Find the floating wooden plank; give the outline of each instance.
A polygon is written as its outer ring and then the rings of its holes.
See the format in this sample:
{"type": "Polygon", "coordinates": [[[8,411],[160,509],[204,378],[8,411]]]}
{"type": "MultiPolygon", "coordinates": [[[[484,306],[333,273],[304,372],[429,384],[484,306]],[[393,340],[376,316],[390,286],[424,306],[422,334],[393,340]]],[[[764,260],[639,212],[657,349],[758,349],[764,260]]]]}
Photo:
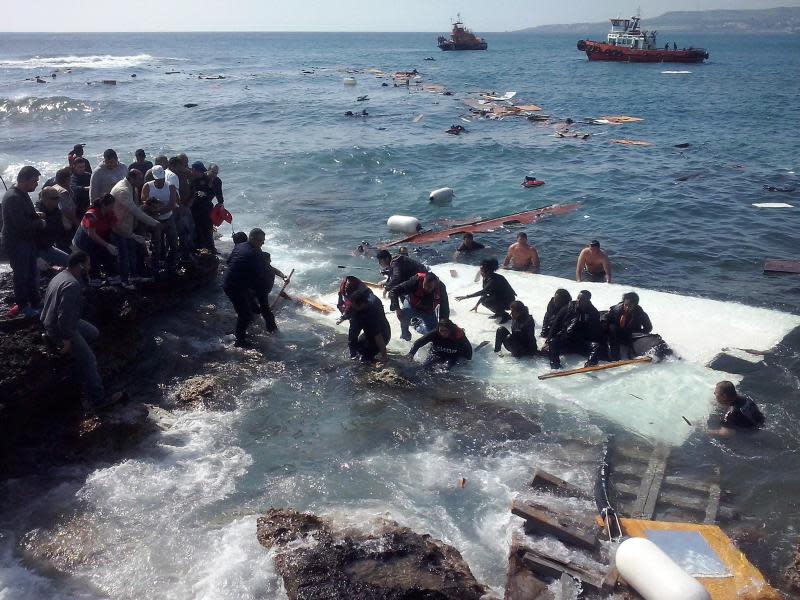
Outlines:
{"type": "Polygon", "coordinates": [[[611,369],[628,365],[642,364],[652,362],[652,357],[639,357],[641,358],[611,362],[600,365],[593,366],[561,371],[554,371],[538,376],[539,381],[540,380],[570,376],[576,374],[587,373],[604,370],[611,369]]]}
{"type": "Polygon", "coordinates": [[[636,518],[644,518],[649,520],[653,516],[666,469],[666,461],[669,455],[669,449],[663,445],[659,445],[654,449],[645,474],[642,479],[639,492],[632,508],[632,515],[636,518]]]}
{"type": "Polygon", "coordinates": [[[526,550],[521,544],[524,535],[516,529],[512,535],[505,589],[504,600],[554,600],[554,594],[548,590],[548,586],[531,572],[521,560],[526,550]]]}
{"type": "Polygon", "coordinates": [[[620,145],[638,146],[645,147],[655,145],[651,142],[639,140],[617,139],[616,140],[612,140],[608,143],[620,145]]]}
{"type": "Polygon", "coordinates": [[[566,543],[592,550],[597,547],[598,539],[595,534],[589,534],[582,531],[577,522],[551,511],[542,510],[545,507],[535,507],[516,500],[512,504],[511,513],[526,519],[526,530],[531,529],[538,533],[552,536],[566,543]]]}
{"type": "Polygon", "coordinates": [[[318,301],[313,300],[307,297],[301,296],[294,296],[295,300],[299,303],[312,309],[318,312],[325,314],[330,314],[335,312],[335,308],[331,306],[318,301]]]}
{"type": "Polygon", "coordinates": [[[575,211],[581,206],[578,202],[564,205],[554,205],[532,210],[524,211],[490,219],[477,220],[439,231],[425,231],[385,244],[385,248],[403,244],[421,244],[446,240],[451,237],[461,235],[467,232],[483,232],[509,225],[529,224],[547,216],[566,214],[575,211]]]}
{"type": "Polygon", "coordinates": [[[572,564],[567,564],[553,557],[546,556],[529,548],[523,555],[522,560],[525,565],[533,571],[541,575],[557,579],[564,573],[578,580],[583,584],[595,590],[603,590],[606,574],[576,565],[572,564]]]}
{"type": "Polygon", "coordinates": [[[764,264],[763,269],[766,272],[779,272],[800,274],[800,260],[789,260],[767,259],[764,264]]]}
{"type": "Polygon", "coordinates": [[[541,469],[536,468],[530,486],[536,488],[545,488],[551,491],[577,497],[590,497],[588,493],[575,485],[541,469]]]}
{"type": "Polygon", "coordinates": [[[618,124],[634,122],[640,122],[644,120],[643,118],[627,116],[625,115],[613,115],[609,116],[601,116],[600,119],[606,120],[612,123],[618,124]]]}

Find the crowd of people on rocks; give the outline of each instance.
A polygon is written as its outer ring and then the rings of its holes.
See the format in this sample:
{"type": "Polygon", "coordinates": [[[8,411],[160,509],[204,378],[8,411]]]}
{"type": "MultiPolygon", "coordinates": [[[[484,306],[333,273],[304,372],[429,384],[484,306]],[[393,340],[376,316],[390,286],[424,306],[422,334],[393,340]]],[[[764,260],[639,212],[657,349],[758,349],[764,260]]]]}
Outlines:
{"type": "MultiPolygon", "coordinates": [[[[184,153],[170,158],[158,156],[152,164],[141,149],[135,152],[136,161],[125,167],[112,148],[103,152],[103,162],[93,170],[83,155],[83,145],[76,145],[67,157],[69,163],[43,184],[35,206],[30,194],[39,187],[40,171],[25,165],[2,200],[2,249],[12,265],[15,305],[5,317],[40,318],[48,343],[54,351],[71,356],[75,376],[82,386],[85,407],[93,411],[120,398],[106,396],[89,342],[98,337],[98,329],[82,319],[83,285],[117,284],[133,290],[137,281],[173,276],[180,261],[193,262],[198,252],[218,254],[214,244],[214,226],[231,217],[222,207],[224,200],[217,165],[189,161],[184,153]],[[40,297],[39,260],[58,273],[49,281],[43,302],[40,297]]],[[[543,343],[539,348],[534,317],[502,274],[497,258],[489,257],[480,261],[481,288],[453,299],[457,302],[477,298],[472,311],[483,305],[498,323],[493,348],[497,354],[504,349],[515,358],[545,355],[553,370],[562,369],[561,356],[574,353],[586,357],[585,367],[596,366],[600,360],[617,361],[647,354],[665,355],[671,351],[657,334],[635,291],[623,294],[621,301],[602,313],[592,303],[590,290],[581,290],[574,299],[566,289],[557,289],[547,305],[540,332],[543,343]]],[[[419,334],[406,355],[411,360],[422,347],[430,346],[424,366],[447,370],[472,357],[474,350],[464,330],[450,319],[450,301],[445,283],[423,264],[411,258],[404,247],[393,256],[386,248],[375,254],[385,282],[369,284],[350,274],[342,279],[338,296],[339,322],[349,321],[348,344],[351,357],[367,362],[386,361],[391,328],[382,302],[372,290],[379,287],[399,322],[401,340],[412,341],[412,329],[419,334]]],[[[250,347],[247,331],[256,313],[262,315],[268,333],[278,331],[268,298],[278,276],[286,282],[290,279],[271,264],[270,255],[262,250],[266,238],[262,229],[253,229],[249,234],[235,233],[222,286],[236,313],[235,346],[250,347]]],[[[736,428],[759,427],[765,420],[752,400],[738,395],[730,382],[721,382],[714,393],[719,403],[729,409],[714,433],[722,435],[736,428]]],[[[576,281],[611,282],[611,264],[595,239],[578,254],[576,281]]],[[[503,259],[502,268],[539,273],[539,254],[521,231],[503,259]]],[[[468,231],[455,254],[465,255],[486,250],[468,231]]]]}
{"type": "Polygon", "coordinates": [[[135,161],[128,165],[121,163],[115,149],[104,150],[102,163],[94,168],[84,156],[84,144],[76,144],[66,157],[66,164],[42,184],[35,203],[31,195],[39,186],[42,175],[34,166],[23,166],[17,174],[16,181],[4,194],[0,208],[0,248],[11,265],[15,303],[3,317],[25,319],[41,318],[49,344],[59,352],[71,355],[77,378],[82,382],[88,406],[96,407],[107,402],[94,355],[87,342],[97,337],[97,328],[80,319],[82,304],[81,288],[85,280],[90,286],[117,285],[132,291],[139,282],[170,279],[175,276],[179,265],[193,263],[201,253],[218,253],[214,243],[214,226],[232,218],[223,207],[223,189],[218,166],[197,161],[191,163],[184,153],[169,158],[160,154],[152,163],[141,148],[134,152],[135,161]],[[41,299],[40,271],[43,267],[55,274],[41,299]]]}

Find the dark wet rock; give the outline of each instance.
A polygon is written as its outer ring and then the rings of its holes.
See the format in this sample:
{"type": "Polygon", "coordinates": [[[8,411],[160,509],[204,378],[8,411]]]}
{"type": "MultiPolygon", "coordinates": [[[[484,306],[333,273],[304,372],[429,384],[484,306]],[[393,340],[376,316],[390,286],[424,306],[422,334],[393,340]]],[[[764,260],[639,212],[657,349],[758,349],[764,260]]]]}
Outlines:
{"type": "MultiPolygon", "coordinates": [[[[55,462],[74,460],[100,440],[110,441],[112,448],[121,448],[125,442],[136,438],[132,433],[147,423],[146,409],[136,403],[104,412],[98,417],[99,423],[88,421],[81,406],[78,387],[72,382],[70,358],[59,355],[45,343],[39,320],[0,321],[0,397],[2,401],[0,435],[0,477],[18,474],[42,461],[55,462]]],[[[182,305],[199,289],[216,280],[219,261],[214,255],[199,256],[197,264],[182,269],[173,280],[143,284],[138,290],[129,290],[119,287],[86,288],[84,318],[99,328],[100,338],[92,345],[108,393],[115,391],[115,382],[141,359],[140,352],[143,343],[142,326],[148,319],[182,305]]],[[[11,278],[9,273],[0,277],[0,299],[10,295],[11,278]]],[[[0,313],[8,309],[0,307],[0,313]]]]}
{"type": "Polygon", "coordinates": [[[763,367],[763,362],[761,361],[754,363],[738,357],[727,354],[723,352],[716,355],[708,364],[708,368],[719,371],[736,374],[743,374],[755,372],[763,367]]]}
{"type": "Polygon", "coordinates": [[[371,533],[335,528],[333,524],[316,516],[285,509],[270,509],[266,515],[258,519],[257,536],[260,543],[275,552],[274,559],[290,600],[477,600],[485,596],[487,589],[476,580],[458,551],[431,536],[418,534],[393,522],[382,520],[371,533]]]}
{"type": "Polygon", "coordinates": [[[202,376],[196,376],[188,379],[178,385],[174,392],[173,396],[177,405],[181,407],[195,407],[205,405],[209,402],[213,401],[217,387],[217,383],[212,377],[202,376]]]}
{"type": "Polygon", "coordinates": [[[800,595],[800,546],[799,544],[792,562],[786,570],[785,573],[785,582],[789,592],[800,595]]]}

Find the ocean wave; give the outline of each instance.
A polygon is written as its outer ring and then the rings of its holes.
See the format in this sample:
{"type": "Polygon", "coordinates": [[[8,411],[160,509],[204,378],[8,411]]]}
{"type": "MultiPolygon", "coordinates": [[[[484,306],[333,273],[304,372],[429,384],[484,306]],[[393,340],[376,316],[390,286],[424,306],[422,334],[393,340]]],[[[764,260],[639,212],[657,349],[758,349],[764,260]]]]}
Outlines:
{"type": "Polygon", "coordinates": [[[149,61],[153,61],[154,57],[148,54],[139,54],[126,56],[104,55],[92,55],[84,56],[70,55],[50,57],[43,57],[37,56],[20,60],[0,60],[0,68],[34,69],[39,68],[72,68],[101,69],[122,68],[136,66],[149,61]]]}
{"type": "Polygon", "coordinates": [[[93,106],[85,102],[64,96],[46,97],[39,97],[32,96],[14,99],[0,98],[0,118],[7,117],[22,116],[29,117],[38,115],[51,117],[71,113],[89,113],[93,111],[93,106]]]}

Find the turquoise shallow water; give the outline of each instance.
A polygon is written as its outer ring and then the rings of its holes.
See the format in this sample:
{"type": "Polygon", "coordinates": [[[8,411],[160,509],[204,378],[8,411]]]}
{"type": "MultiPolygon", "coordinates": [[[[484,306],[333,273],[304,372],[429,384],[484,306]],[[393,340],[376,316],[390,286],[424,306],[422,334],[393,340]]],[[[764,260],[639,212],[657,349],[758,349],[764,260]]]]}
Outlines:
{"type": "MultiPolygon", "coordinates": [[[[797,278],[761,274],[762,259],[797,257],[796,210],[755,209],[752,202],[800,202],[800,193],[770,194],[763,185],[796,186],[800,39],[796,37],[680,36],[677,43],[706,46],[712,57],[706,64],[693,66],[589,64],[571,37],[493,34],[487,53],[440,53],[433,34],[339,34],[9,35],[0,38],[0,171],[6,180],[24,163],[52,174],[75,142],[84,142],[93,165],[106,147],[115,147],[124,161],[140,146],[150,155],[178,153],[218,163],[237,228],[264,227],[277,265],[297,268],[296,289],[328,292],[341,274],[335,264],[370,265],[349,255],[357,242],[390,239],[384,221],[392,214],[413,214],[427,224],[508,213],[558,202],[581,201],[581,211],[527,228],[539,248],[545,274],[570,277],[578,250],[596,236],[610,252],[619,282],[797,312],[797,278]],[[552,127],[516,120],[462,122],[468,92],[508,89],[557,118],[628,114],[645,121],[620,127],[580,126],[593,137],[585,142],[554,139],[552,127]],[[426,82],[446,85],[453,97],[382,86],[372,75],[358,72],[356,88],[343,87],[345,68],[418,69],[426,82]],[[446,184],[457,191],[451,207],[429,206],[427,193],[446,184]],[[610,145],[614,137],[651,141],[649,149],[610,145]],[[534,191],[519,186],[529,171],[548,182],[534,191]],[[462,123],[470,132],[457,138],[443,133],[451,123],[462,123]],[[343,112],[367,108],[367,119],[347,119],[343,112]],[[198,80],[199,73],[225,75],[223,80],[198,80]],[[116,87],[97,84],[102,79],[117,79],[116,87]],[[23,80],[45,75],[46,85],[23,80]],[[662,74],[687,68],[691,74],[662,74]]],[[[503,584],[508,498],[526,481],[535,462],[589,483],[597,457],[563,444],[563,436],[597,441],[615,428],[597,418],[544,404],[539,397],[509,397],[485,381],[458,381],[459,391],[436,385],[422,396],[367,386],[359,369],[345,362],[342,336],[286,315],[281,339],[268,347],[264,367],[237,384],[238,409],[224,413],[183,412],[169,431],[148,441],[122,464],[46,472],[42,481],[7,483],[0,526],[0,589],[16,597],[281,597],[280,586],[254,536],[254,514],[268,505],[288,505],[361,520],[383,513],[458,546],[478,575],[495,587],[503,584]],[[15,541],[37,527],[53,527],[91,558],[66,567],[63,578],[20,560],[15,541]],[[545,430],[533,438],[523,419],[501,428],[497,406],[517,409],[545,430]],[[469,479],[464,491],[455,484],[463,475],[469,479]]],[[[798,519],[776,522],[774,514],[795,515],[800,479],[797,457],[797,341],[785,347],[774,369],[750,384],[769,401],[772,426],[767,442],[728,449],[692,437],[682,452],[684,462],[708,467],[721,460],[729,474],[724,483],[744,516],[759,566],[774,575],[786,562],[798,519]]],[[[211,291],[198,308],[156,324],[138,376],[172,382],[200,363],[236,360],[219,347],[231,325],[229,308],[211,291]]],[[[428,261],[449,260],[453,246],[442,244],[423,254],[428,261]]],[[[480,237],[500,249],[512,234],[497,231],[480,237]]]]}

